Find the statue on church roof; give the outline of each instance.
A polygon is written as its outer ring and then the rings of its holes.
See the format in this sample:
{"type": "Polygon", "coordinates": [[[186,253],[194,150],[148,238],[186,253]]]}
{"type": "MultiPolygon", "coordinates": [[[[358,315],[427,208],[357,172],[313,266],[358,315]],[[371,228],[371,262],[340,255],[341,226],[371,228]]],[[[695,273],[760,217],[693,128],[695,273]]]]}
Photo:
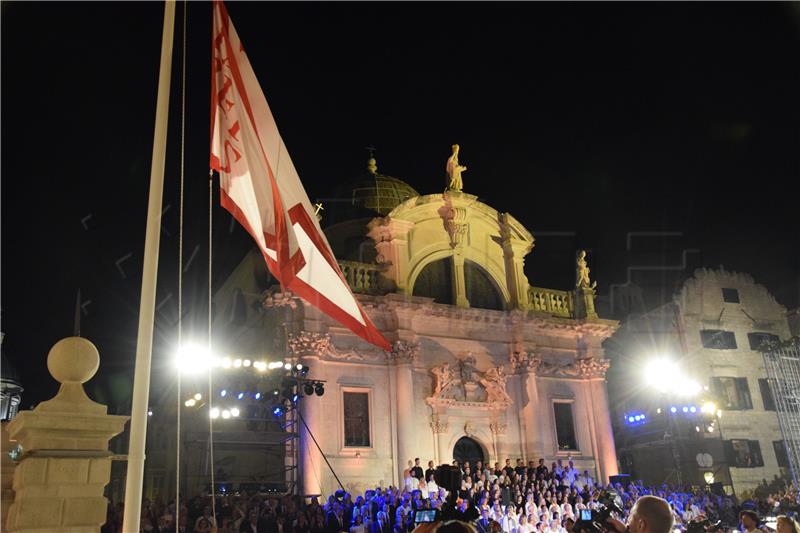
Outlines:
{"type": "Polygon", "coordinates": [[[467,167],[460,164],[458,160],[458,155],[460,147],[457,143],[452,146],[452,155],[448,158],[446,168],[448,180],[447,190],[462,191],[463,185],[461,174],[462,172],[467,170],[467,167]]]}
{"type": "Polygon", "coordinates": [[[582,289],[594,289],[596,286],[596,282],[590,282],[589,274],[590,270],[585,259],[586,255],[586,250],[580,250],[577,257],[576,280],[576,287],[582,289]]]}

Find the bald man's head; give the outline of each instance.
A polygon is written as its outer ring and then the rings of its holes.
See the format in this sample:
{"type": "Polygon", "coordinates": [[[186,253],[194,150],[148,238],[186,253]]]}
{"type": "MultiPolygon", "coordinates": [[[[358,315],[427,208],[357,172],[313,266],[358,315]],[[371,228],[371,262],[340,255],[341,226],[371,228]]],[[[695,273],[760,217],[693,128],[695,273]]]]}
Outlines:
{"type": "Polygon", "coordinates": [[[673,517],[668,502],[661,498],[647,495],[638,499],[631,511],[629,519],[630,533],[669,533],[673,525],[673,517]]]}

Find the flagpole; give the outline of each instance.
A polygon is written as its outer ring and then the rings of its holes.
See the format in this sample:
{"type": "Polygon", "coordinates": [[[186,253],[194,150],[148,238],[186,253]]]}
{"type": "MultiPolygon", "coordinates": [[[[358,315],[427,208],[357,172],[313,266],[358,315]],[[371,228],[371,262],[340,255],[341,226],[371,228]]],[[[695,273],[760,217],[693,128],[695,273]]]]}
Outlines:
{"type": "Polygon", "coordinates": [[[155,126],[151,170],[139,320],[129,442],[123,524],[123,533],[139,533],[142,495],[148,410],[151,361],[160,231],[169,103],[175,8],[175,0],[166,0],[165,4],[155,126]]]}

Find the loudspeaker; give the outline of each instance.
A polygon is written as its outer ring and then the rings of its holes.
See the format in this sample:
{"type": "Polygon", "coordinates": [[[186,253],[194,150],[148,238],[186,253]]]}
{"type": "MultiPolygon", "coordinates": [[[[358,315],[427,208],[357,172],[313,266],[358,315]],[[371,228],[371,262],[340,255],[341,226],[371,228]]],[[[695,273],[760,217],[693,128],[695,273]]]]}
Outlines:
{"type": "Polygon", "coordinates": [[[711,490],[713,494],[720,496],[724,496],[725,495],[722,482],[715,482],[710,485],[711,490]]]}
{"type": "Polygon", "coordinates": [[[609,482],[613,485],[619,483],[625,486],[629,483],[631,478],[630,474],[620,474],[614,475],[609,477],[609,482]]]}

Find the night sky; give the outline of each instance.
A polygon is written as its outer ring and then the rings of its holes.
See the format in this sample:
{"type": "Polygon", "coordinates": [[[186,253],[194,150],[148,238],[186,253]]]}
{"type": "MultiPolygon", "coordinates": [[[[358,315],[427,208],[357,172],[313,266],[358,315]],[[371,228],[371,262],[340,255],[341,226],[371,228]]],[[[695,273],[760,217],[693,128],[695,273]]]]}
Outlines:
{"type": "MultiPolygon", "coordinates": [[[[380,172],[402,178],[422,193],[441,192],[451,143],[460,143],[466,192],[520,220],[538,239],[525,270],[535,286],[568,289],[574,282],[574,250],[585,247],[601,301],[613,284],[625,283],[630,265],[667,267],[635,279],[656,301],[672,294],[676,283],[701,265],[750,273],[790,309],[800,305],[800,256],[796,187],[800,173],[800,3],[627,3],[605,4],[581,3],[229,3],[228,8],[310,198],[327,200],[337,184],[364,173],[369,145],[375,146],[380,172]],[[637,237],[626,247],[629,232],[667,232],[657,236],[637,237]]],[[[101,373],[88,387],[91,397],[124,411],[133,371],[163,9],[161,3],[2,3],[2,302],[3,352],[19,370],[25,389],[23,407],[51,397],[57,389],[44,364],[49,347],[72,332],[77,290],[85,303],[80,332],[101,350],[101,373]]],[[[211,5],[191,2],[188,14],[185,282],[186,336],[203,335],[205,308],[211,5]]],[[[169,348],[175,343],[178,209],[181,8],[179,4],[161,245],[154,375],[166,375],[169,348]]],[[[250,248],[249,238],[222,208],[215,206],[213,277],[220,283],[250,248]]],[[[153,393],[168,394],[162,383],[153,393]]]]}

